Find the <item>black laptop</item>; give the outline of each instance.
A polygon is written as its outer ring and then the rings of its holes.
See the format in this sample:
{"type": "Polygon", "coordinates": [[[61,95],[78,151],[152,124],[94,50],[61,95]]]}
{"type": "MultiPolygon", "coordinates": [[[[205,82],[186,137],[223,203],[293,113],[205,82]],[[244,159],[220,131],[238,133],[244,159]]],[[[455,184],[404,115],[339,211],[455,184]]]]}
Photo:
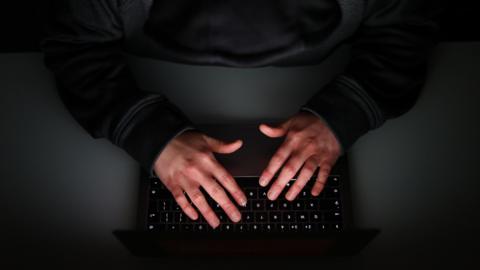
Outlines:
{"type": "Polygon", "coordinates": [[[310,195],[312,180],[294,202],[286,201],[283,193],[273,203],[265,197],[266,188],[259,187],[258,177],[267,165],[271,157],[282,142],[284,138],[272,139],[265,136],[258,130],[258,124],[262,121],[273,124],[283,121],[297,112],[305,102],[345,69],[349,59],[349,46],[340,46],[320,64],[308,66],[245,68],[187,65],[128,55],[129,63],[140,87],[147,91],[159,91],[182,110],[197,127],[211,136],[229,141],[241,138],[244,142],[241,149],[230,155],[216,155],[217,159],[234,176],[249,198],[246,208],[238,207],[242,214],[242,222],[235,224],[231,223],[213,201],[209,203],[223,221],[215,231],[202,219],[193,223],[180,210],[171,196],[162,185],[159,179],[152,179],[142,172],[137,225],[136,230],[120,230],[115,232],[116,237],[134,254],[140,256],[203,255],[315,255],[351,255],[362,249],[378,232],[373,229],[360,229],[355,226],[352,217],[349,187],[348,162],[346,155],[338,160],[321,195],[315,198],[310,195]]]}
{"type": "MultiPolygon", "coordinates": [[[[314,198],[310,193],[317,171],[305,188],[294,201],[287,201],[284,196],[287,189],[274,201],[270,201],[266,196],[269,186],[261,187],[258,183],[259,176],[282,141],[282,138],[276,139],[267,138],[258,130],[257,125],[240,125],[236,126],[216,125],[206,125],[198,127],[207,134],[227,141],[242,138],[244,142],[242,148],[233,154],[226,155],[216,154],[217,158],[234,177],[248,198],[247,207],[238,207],[242,214],[242,220],[234,224],[218,205],[205,193],[206,197],[222,223],[215,230],[201,217],[196,221],[190,220],[181,210],[171,195],[158,178],[152,178],[142,171],[141,175],[137,226],[136,230],[118,230],[113,233],[134,255],[154,257],[171,256],[240,255],[263,256],[307,256],[352,255],[358,252],[377,234],[378,230],[356,228],[352,218],[347,157],[343,156],[337,162],[320,196],[314,198]]],[[[295,177],[290,181],[289,186],[295,181],[295,177]]]]}

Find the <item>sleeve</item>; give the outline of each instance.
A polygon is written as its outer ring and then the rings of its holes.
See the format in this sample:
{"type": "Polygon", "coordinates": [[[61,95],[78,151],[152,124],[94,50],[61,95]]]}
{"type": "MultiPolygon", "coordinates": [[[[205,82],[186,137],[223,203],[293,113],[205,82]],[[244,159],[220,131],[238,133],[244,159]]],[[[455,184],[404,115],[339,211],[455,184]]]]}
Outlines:
{"type": "Polygon", "coordinates": [[[41,48],[44,53],[44,64],[53,72],[60,97],[72,115],[85,130],[94,138],[105,138],[123,149],[153,175],[153,163],[168,142],[183,131],[194,129],[193,124],[182,112],[163,95],[140,90],[137,85],[122,53],[123,28],[120,14],[122,7],[122,0],[53,0],[50,4],[48,18],[44,25],[44,37],[41,42],[41,48]]]}
{"type": "Polygon", "coordinates": [[[337,76],[320,91],[315,94],[301,109],[315,114],[325,120],[339,140],[343,153],[349,149],[357,139],[369,131],[379,127],[388,119],[400,116],[409,110],[414,104],[425,81],[429,52],[437,41],[439,36],[438,25],[433,18],[434,13],[439,11],[434,7],[435,1],[417,0],[372,0],[366,2],[362,23],[351,38],[351,58],[345,71],[337,76]]]}

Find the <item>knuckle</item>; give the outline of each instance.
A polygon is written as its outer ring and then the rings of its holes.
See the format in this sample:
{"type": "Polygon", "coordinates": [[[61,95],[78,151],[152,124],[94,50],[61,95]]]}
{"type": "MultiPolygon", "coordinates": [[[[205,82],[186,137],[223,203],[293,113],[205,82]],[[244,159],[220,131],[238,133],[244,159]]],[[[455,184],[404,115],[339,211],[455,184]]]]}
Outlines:
{"type": "Polygon", "coordinates": [[[231,179],[230,175],[225,172],[222,169],[221,171],[217,178],[220,182],[230,184],[232,183],[233,179],[231,179]]]}
{"type": "Polygon", "coordinates": [[[176,194],[173,194],[175,201],[180,205],[182,205],[185,201],[184,202],[183,197],[184,199],[183,194],[179,193],[174,193],[176,194]]]}
{"type": "Polygon", "coordinates": [[[298,143],[301,139],[301,135],[302,135],[300,131],[292,130],[289,134],[286,140],[288,141],[288,143],[294,144],[298,143]]]}
{"type": "Polygon", "coordinates": [[[290,164],[286,164],[283,168],[283,170],[286,174],[290,175],[295,173],[295,169],[293,165],[289,163],[290,164]]]}
{"type": "Polygon", "coordinates": [[[197,204],[201,203],[202,201],[203,203],[203,194],[199,191],[194,191],[196,192],[192,192],[191,196],[191,200],[197,204]]]}
{"type": "Polygon", "coordinates": [[[307,139],[307,142],[306,140],[304,148],[308,153],[312,153],[316,151],[317,147],[315,141],[312,139],[307,139]]]}
{"type": "Polygon", "coordinates": [[[280,183],[276,182],[272,185],[271,190],[279,191],[283,189],[283,187],[280,183]]]}
{"type": "Polygon", "coordinates": [[[195,162],[191,161],[186,164],[182,173],[187,176],[189,176],[194,175],[197,171],[197,166],[195,162]]]}
{"type": "Polygon", "coordinates": [[[207,208],[203,210],[203,214],[207,219],[210,218],[214,219],[216,216],[212,209],[208,208],[207,208]]]}
{"type": "Polygon", "coordinates": [[[211,188],[211,193],[212,197],[215,197],[222,196],[224,192],[222,188],[217,185],[213,185],[211,188]]]}
{"type": "Polygon", "coordinates": [[[303,186],[300,185],[302,184],[297,184],[293,185],[290,189],[290,192],[293,192],[293,194],[297,194],[298,193],[302,190],[303,186]]]}
{"type": "Polygon", "coordinates": [[[272,163],[282,163],[285,158],[284,158],[283,154],[277,154],[273,156],[272,159],[272,163]]]}
{"type": "Polygon", "coordinates": [[[266,177],[271,178],[273,174],[271,171],[271,169],[269,166],[267,169],[262,172],[262,174],[266,177]]]}
{"type": "Polygon", "coordinates": [[[210,156],[207,152],[199,152],[197,155],[196,159],[204,163],[210,161],[211,157],[210,156]]]}
{"type": "Polygon", "coordinates": [[[234,203],[229,202],[226,202],[221,205],[221,206],[224,210],[227,213],[231,212],[236,211],[236,207],[232,204],[234,203]]]}
{"type": "Polygon", "coordinates": [[[242,192],[237,189],[236,189],[232,191],[231,194],[234,198],[241,198],[242,196],[242,192]]]}

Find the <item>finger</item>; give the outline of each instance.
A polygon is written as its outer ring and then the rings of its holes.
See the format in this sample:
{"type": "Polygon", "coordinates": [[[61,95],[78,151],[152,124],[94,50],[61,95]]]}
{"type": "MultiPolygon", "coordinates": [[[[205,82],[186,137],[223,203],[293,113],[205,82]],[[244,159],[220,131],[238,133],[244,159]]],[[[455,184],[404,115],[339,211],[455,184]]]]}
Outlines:
{"type": "Polygon", "coordinates": [[[299,152],[297,153],[293,153],[290,158],[285,164],[282,168],[280,173],[278,177],[271,187],[267,195],[270,200],[275,200],[279,195],[285,187],[288,182],[292,179],[308,157],[306,154],[299,152]]]}
{"type": "Polygon", "coordinates": [[[209,205],[200,189],[196,188],[187,187],[185,190],[190,199],[197,208],[208,223],[209,223],[211,227],[216,228],[220,223],[219,219],[209,205]]]}
{"type": "Polygon", "coordinates": [[[288,130],[288,125],[289,121],[286,121],[279,125],[280,126],[275,127],[265,124],[260,124],[259,127],[260,131],[264,134],[269,137],[275,138],[285,136],[288,130]]]}
{"type": "Polygon", "coordinates": [[[239,211],[228,197],[222,186],[217,183],[213,178],[205,179],[199,180],[205,190],[221,207],[233,222],[237,222],[241,220],[241,215],[239,211]]]}
{"type": "Polygon", "coordinates": [[[259,184],[264,187],[268,185],[268,184],[279,169],[284,163],[290,155],[292,150],[290,145],[288,141],[284,141],[283,143],[272,157],[269,162],[268,166],[267,167],[262,173],[259,180],[259,184]]]}
{"type": "Polygon", "coordinates": [[[242,206],[246,206],[247,200],[246,196],[235,180],[227,170],[219,163],[214,159],[212,159],[211,167],[210,170],[213,175],[217,180],[232,196],[238,204],[242,206]]]}
{"type": "Polygon", "coordinates": [[[305,186],[312,176],[315,171],[317,167],[316,163],[312,159],[308,159],[305,163],[299,175],[292,186],[291,186],[286,195],[286,199],[291,201],[295,199],[300,192],[305,186]]]}
{"type": "Polygon", "coordinates": [[[324,187],[327,180],[327,178],[330,173],[331,169],[331,165],[330,165],[327,163],[323,163],[320,167],[314,186],[312,188],[311,193],[313,196],[317,196],[320,194],[324,187]]]}
{"type": "Polygon", "coordinates": [[[183,192],[179,186],[178,186],[171,189],[171,192],[175,200],[185,214],[193,220],[197,220],[198,218],[198,214],[195,209],[191,206],[183,192]]]}
{"type": "Polygon", "coordinates": [[[242,140],[237,140],[229,143],[204,135],[204,137],[207,143],[210,147],[212,151],[217,153],[226,154],[232,153],[236,151],[241,147],[243,143],[242,140]]]}

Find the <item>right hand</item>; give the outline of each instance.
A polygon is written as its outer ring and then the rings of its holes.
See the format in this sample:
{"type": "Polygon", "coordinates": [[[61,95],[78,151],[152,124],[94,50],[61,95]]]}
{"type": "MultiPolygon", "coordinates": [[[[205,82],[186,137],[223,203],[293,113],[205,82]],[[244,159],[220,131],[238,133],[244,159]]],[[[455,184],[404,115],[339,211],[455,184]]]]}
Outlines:
{"type": "Polygon", "coordinates": [[[208,204],[206,199],[200,189],[201,186],[222,208],[233,222],[238,222],[241,218],[241,214],[237,208],[228,197],[224,188],[229,192],[238,204],[244,206],[247,200],[245,195],[238,185],[235,180],[219,162],[214,157],[213,152],[224,154],[232,153],[238,150],[242,145],[242,140],[237,140],[229,144],[213,138],[194,130],[190,130],[184,132],[169,142],[162,151],[154,164],[154,170],[156,174],[166,187],[172,194],[178,204],[187,216],[196,221],[198,217],[197,212],[188,201],[185,195],[187,195],[209,224],[215,229],[219,224],[219,219],[208,204]]]}

